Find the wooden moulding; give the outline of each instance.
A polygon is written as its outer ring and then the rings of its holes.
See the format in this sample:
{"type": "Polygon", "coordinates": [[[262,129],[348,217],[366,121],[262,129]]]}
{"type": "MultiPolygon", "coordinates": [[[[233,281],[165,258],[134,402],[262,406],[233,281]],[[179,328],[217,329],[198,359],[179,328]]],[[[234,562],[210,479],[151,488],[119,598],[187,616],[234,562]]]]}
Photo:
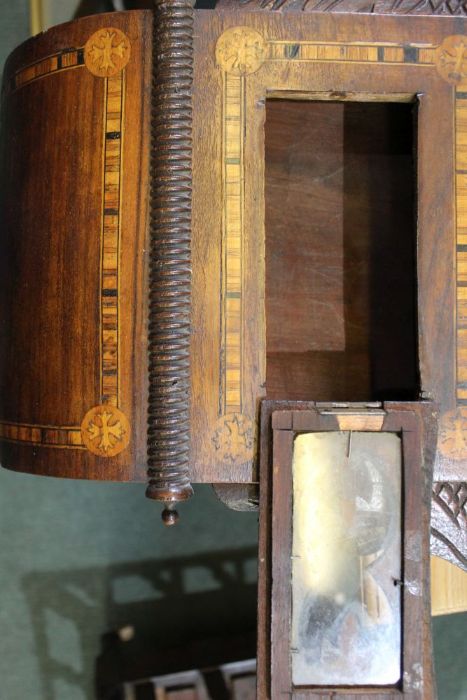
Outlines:
{"type": "MultiPolygon", "coordinates": [[[[152,101],[151,196],[149,305],[149,358],[148,483],[147,496],[171,504],[188,499],[193,494],[189,479],[190,435],[190,378],[191,288],[191,205],[192,183],[192,98],[193,66],[193,0],[156,0],[154,16],[152,101]]],[[[163,516],[165,524],[172,524],[177,518],[176,512],[165,509],[163,516]]]]}
{"type": "MultiPolygon", "coordinates": [[[[434,698],[431,646],[429,573],[429,499],[436,432],[436,415],[430,403],[385,403],[380,431],[397,433],[402,437],[403,459],[403,512],[402,535],[403,540],[402,621],[402,659],[401,682],[398,687],[348,689],[314,688],[293,688],[290,673],[289,655],[291,556],[291,470],[294,436],[301,432],[339,430],[338,414],[344,413],[348,422],[354,413],[382,414],[380,409],[353,406],[349,409],[301,403],[263,402],[261,416],[261,470],[258,644],[258,698],[280,698],[285,693],[298,700],[336,697],[336,690],[343,699],[354,700],[365,697],[380,700],[404,697],[423,700],[434,698]],[[271,660],[271,648],[275,656],[271,660]]],[[[364,430],[379,430],[374,424],[364,430]]]]}

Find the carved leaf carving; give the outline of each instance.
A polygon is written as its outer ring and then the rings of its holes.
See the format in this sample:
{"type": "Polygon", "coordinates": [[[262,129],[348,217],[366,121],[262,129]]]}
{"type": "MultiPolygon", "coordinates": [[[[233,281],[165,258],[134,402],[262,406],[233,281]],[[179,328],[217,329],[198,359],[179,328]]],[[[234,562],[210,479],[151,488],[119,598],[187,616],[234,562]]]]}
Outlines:
{"type": "MultiPolygon", "coordinates": [[[[240,0],[240,4],[269,10],[286,10],[328,12],[360,12],[386,14],[409,14],[432,15],[467,16],[467,0],[333,0],[240,0]]],[[[238,0],[220,0],[217,7],[238,6],[238,0]]]]}
{"type": "Polygon", "coordinates": [[[436,482],[433,487],[432,502],[431,529],[432,536],[431,545],[431,552],[446,559],[467,570],[467,482],[436,482]]]}

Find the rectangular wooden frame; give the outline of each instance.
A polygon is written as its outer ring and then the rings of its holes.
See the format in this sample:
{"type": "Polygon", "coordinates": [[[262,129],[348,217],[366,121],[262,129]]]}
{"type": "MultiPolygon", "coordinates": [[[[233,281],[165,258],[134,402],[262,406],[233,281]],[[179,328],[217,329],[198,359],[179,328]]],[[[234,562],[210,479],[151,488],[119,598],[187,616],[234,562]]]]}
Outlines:
{"type": "Polygon", "coordinates": [[[439,402],[442,414],[436,469],[437,476],[458,478],[467,453],[453,454],[451,435],[465,422],[461,406],[467,402],[467,302],[463,280],[467,273],[467,209],[464,204],[467,193],[467,79],[453,80],[442,66],[442,54],[467,27],[462,18],[341,14],[252,12],[242,11],[199,11],[195,15],[193,225],[193,279],[210,280],[193,288],[192,366],[201,368],[192,377],[192,477],[194,481],[245,482],[257,480],[255,453],[258,407],[265,394],[266,365],[264,236],[264,128],[266,99],[292,98],[334,100],[419,100],[418,134],[418,341],[422,396],[439,402]],[[208,212],[205,202],[214,202],[208,212]]]}
{"type": "Polygon", "coordinates": [[[435,439],[432,405],[425,403],[384,404],[383,410],[373,405],[351,405],[347,408],[329,405],[277,402],[263,402],[261,417],[260,545],[259,570],[258,698],[277,700],[285,695],[300,700],[334,697],[335,692],[344,700],[353,700],[367,696],[375,700],[388,700],[402,697],[428,700],[435,697],[433,689],[430,620],[429,561],[429,509],[431,480],[430,459],[435,439]],[[402,680],[399,688],[363,688],[358,689],[306,688],[294,689],[291,678],[289,637],[291,616],[292,464],[294,438],[298,433],[344,430],[340,416],[345,416],[345,429],[372,431],[395,432],[402,436],[403,456],[403,546],[402,627],[403,633],[402,680]]]}

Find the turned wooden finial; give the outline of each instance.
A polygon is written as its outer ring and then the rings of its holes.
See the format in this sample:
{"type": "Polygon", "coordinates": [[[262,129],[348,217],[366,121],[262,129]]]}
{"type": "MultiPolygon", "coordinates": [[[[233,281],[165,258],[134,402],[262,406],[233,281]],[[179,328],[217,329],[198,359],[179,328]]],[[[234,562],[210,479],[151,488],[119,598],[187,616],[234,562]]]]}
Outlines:
{"type": "Polygon", "coordinates": [[[178,511],[176,509],[176,502],[172,502],[167,504],[162,513],[161,516],[163,522],[166,527],[170,527],[176,525],[180,518],[178,511]]]}
{"type": "Polygon", "coordinates": [[[171,483],[167,480],[163,482],[164,474],[158,474],[159,479],[155,478],[151,479],[146,490],[146,496],[151,499],[156,500],[164,504],[164,509],[161,516],[164,524],[169,527],[177,524],[180,518],[177,508],[178,503],[186,501],[193,495],[193,488],[183,475],[178,482],[174,482],[173,477],[171,483]]]}

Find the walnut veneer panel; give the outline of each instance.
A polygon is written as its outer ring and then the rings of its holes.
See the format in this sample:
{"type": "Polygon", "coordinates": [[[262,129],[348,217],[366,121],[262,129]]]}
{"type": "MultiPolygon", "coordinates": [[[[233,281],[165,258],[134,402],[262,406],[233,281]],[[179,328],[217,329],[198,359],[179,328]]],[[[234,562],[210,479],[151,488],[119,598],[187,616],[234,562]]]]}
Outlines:
{"type": "Polygon", "coordinates": [[[145,339],[147,296],[143,291],[147,227],[149,110],[148,91],[151,66],[151,13],[131,12],[87,18],[57,27],[25,43],[12,54],[5,68],[3,90],[1,213],[1,246],[0,427],[2,464],[9,468],[59,476],[125,480],[144,477],[146,460],[146,389],[147,343],[145,339]]]}

